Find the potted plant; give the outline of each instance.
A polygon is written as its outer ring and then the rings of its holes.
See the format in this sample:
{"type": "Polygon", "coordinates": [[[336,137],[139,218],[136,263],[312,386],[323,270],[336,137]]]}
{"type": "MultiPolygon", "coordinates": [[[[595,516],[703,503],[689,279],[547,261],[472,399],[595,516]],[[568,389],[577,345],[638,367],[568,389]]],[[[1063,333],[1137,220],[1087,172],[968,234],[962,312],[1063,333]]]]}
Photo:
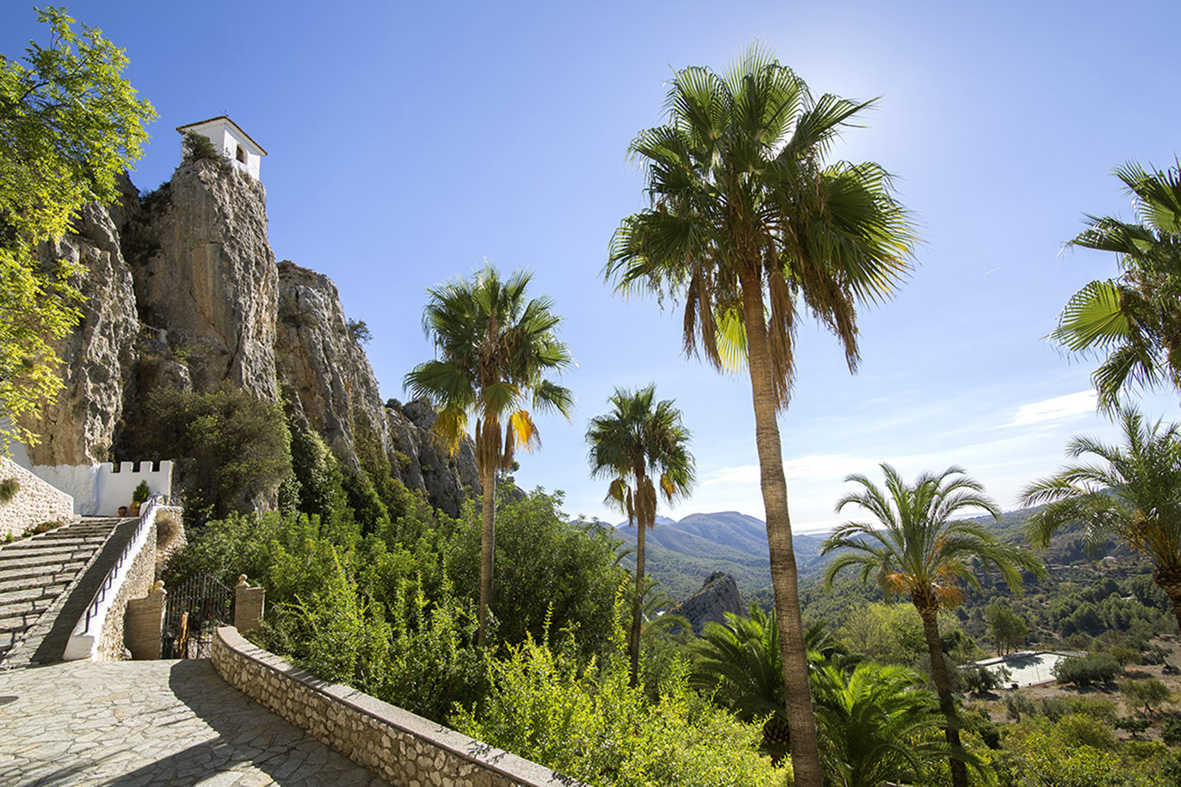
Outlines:
{"type": "Polygon", "coordinates": [[[131,514],[134,516],[139,516],[142,504],[147,501],[150,491],[146,481],[142,481],[135,489],[133,493],[131,508],[131,514]]]}

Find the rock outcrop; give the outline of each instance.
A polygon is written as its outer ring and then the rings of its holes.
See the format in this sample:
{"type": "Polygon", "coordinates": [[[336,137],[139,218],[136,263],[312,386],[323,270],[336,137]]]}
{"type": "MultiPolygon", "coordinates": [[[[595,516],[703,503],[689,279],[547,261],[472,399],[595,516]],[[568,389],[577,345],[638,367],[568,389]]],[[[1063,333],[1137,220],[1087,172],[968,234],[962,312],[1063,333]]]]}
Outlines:
{"type": "Polygon", "coordinates": [[[151,240],[139,259],[129,260],[134,268],[136,297],[144,323],[166,330],[171,350],[183,353],[195,390],[213,391],[225,384],[244,389],[257,397],[273,399],[277,396],[274,354],[276,312],[278,300],[278,274],[268,238],[264,188],[262,184],[225,163],[197,161],[181,165],[142,218],[151,240]]]}
{"type": "Polygon", "coordinates": [[[345,466],[354,470],[363,469],[365,455],[374,453],[386,457],[392,473],[411,489],[422,489],[435,506],[455,516],[468,489],[480,490],[472,446],[466,440],[453,458],[430,433],[436,414],[429,404],[419,401],[402,406],[395,399],[384,405],[371,366],[344,313],[336,287],[328,277],[285,260],[278,263],[279,299],[275,352],[280,384],[288,396],[297,419],[321,434],[345,466]]]}
{"type": "Polygon", "coordinates": [[[73,233],[45,252],[80,264],[79,287],[86,296],[83,321],[58,349],[65,365],[66,391],[32,427],[45,438],[29,454],[36,464],[73,464],[141,458],[142,407],[156,388],[207,391],[229,386],[272,401],[284,396],[298,425],[318,431],[349,472],[372,471],[381,465],[412,489],[422,490],[432,504],[454,516],[467,495],[480,489],[470,440],[452,457],[431,434],[436,413],[426,402],[383,402],[372,368],[346,317],[336,287],[328,277],[286,261],[276,263],[268,238],[263,184],[227,165],[213,161],[192,161],[179,166],[170,181],[141,199],[129,180],[122,182],[123,199],[107,209],[86,208],[73,233]]]}
{"type": "Polygon", "coordinates": [[[85,208],[75,224],[75,232],[41,250],[46,259],[66,259],[79,271],[73,283],[87,296],[79,306],[83,316],[75,331],[60,341],[55,349],[64,362],[61,368],[65,388],[57,399],[44,405],[39,421],[30,425],[42,440],[27,451],[33,464],[85,464],[106,461],[123,411],[124,396],[136,355],[135,344],[139,329],[132,275],[122,256],[118,231],[109,213],[94,206],[85,208]]]}
{"type": "Polygon", "coordinates": [[[706,579],[702,589],[671,609],[669,613],[684,616],[690,623],[695,634],[700,634],[704,625],[709,621],[725,623],[725,613],[744,615],[748,612],[743,605],[736,581],[732,575],[722,572],[714,572],[706,579]]]}

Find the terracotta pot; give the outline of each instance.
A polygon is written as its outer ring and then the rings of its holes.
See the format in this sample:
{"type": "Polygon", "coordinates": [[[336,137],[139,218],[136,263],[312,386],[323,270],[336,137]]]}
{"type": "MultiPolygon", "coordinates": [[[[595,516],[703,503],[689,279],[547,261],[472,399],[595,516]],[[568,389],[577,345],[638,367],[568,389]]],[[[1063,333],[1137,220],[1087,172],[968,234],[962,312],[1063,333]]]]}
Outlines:
{"type": "Polygon", "coordinates": [[[130,511],[132,516],[140,516],[141,503],[133,500],[130,511]]]}

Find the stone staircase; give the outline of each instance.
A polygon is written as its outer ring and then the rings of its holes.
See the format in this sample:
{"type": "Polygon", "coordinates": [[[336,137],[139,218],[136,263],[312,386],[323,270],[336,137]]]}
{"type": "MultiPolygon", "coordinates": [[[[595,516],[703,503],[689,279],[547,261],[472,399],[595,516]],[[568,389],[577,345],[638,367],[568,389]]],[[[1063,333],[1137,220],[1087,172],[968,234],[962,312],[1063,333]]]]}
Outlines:
{"type": "Polygon", "coordinates": [[[88,519],[0,546],[0,666],[4,666],[7,658],[17,645],[31,646],[29,631],[36,626],[40,632],[46,629],[44,618],[54,616],[66,591],[76,584],[96,558],[121,519],[104,519],[88,519]]]}

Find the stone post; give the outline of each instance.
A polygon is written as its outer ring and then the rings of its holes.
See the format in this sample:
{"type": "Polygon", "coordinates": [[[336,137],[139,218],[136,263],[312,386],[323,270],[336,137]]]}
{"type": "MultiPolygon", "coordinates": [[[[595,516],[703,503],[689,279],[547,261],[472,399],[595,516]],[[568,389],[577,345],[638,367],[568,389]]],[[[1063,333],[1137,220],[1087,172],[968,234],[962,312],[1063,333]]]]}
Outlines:
{"type": "Polygon", "coordinates": [[[248,585],[246,575],[241,575],[235,588],[235,602],[234,625],[241,634],[245,634],[260,626],[263,616],[265,600],[265,589],[261,587],[252,587],[248,585]]]}
{"type": "Polygon", "coordinates": [[[162,581],[157,581],[149,591],[146,597],[139,599],[130,599],[126,606],[124,622],[124,643],[131,652],[133,659],[160,659],[162,655],[162,630],[164,614],[164,601],[166,593],[162,581]]]}

